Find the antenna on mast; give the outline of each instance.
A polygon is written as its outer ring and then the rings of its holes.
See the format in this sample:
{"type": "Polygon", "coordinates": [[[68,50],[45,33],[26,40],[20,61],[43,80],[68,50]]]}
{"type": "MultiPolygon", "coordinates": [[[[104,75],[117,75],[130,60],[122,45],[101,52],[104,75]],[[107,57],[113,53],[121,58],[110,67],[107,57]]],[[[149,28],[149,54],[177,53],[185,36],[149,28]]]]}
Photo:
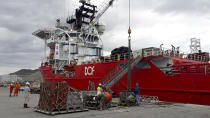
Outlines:
{"type": "Polygon", "coordinates": [[[191,46],[190,44],[191,53],[197,53],[201,52],[201,50],[200,39],[195,38],[191,38],[191,46]]]}

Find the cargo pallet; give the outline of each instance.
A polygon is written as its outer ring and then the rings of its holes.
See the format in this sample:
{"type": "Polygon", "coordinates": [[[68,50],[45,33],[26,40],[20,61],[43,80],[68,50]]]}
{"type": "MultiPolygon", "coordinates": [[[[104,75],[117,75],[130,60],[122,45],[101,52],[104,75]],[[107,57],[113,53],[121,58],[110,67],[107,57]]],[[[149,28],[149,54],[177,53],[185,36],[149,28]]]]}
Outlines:
{"type": "Polygon", "coordinates": [[[39,100],[38,106],[34,108],[35,111],[41,113],[49,115],[54,115],[72,113],[79,112],[88,111],[88,109],[86,109],[84,104],[83,101],[82,93],[80,92],[73,92],[68,90],[70,90],[70,86],[65,82],[43,82],[45,83],[41,83],[40,99],[39,100]]]}
{"type": "Polygon", "coordinates": [[[46,111],[39,109],[35,108],[34,110],[37,112],[49,115],[53,115],[66,114],[71,113],[84,112],[89,110],[87,109],[75,109],[67,110],[59,111],[55,111],[49,112],[51,111],[46,111]]]}

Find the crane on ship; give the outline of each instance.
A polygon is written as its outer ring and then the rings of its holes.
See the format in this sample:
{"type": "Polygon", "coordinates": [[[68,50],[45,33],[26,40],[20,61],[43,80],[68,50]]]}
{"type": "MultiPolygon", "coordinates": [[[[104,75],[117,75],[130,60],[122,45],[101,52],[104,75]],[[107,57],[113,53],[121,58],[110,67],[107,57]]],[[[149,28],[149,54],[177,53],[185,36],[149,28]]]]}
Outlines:
{"type": "Polygon", "coordinates": [[[61,20],[59,19],[56,20],[56,25],[54,28],[50,28],[40,29],[34,32],[33,31],[33,35],[45,41],[45,43],[44,47],[45,47],[43,63],[50,64],[55,68],[55,73],[64,73],[66,69],[67,70],[71,70],[73,69],[68,69],[74,65],[79,65],[84,63],[88,63],[93,60],[95,59],[99,59],[102,55],[103,43],[100,37],[104,33],[105,29],[105,27],[103,24],[99,23],[99,20],[103,15],[113,4],[114,0],[105,0],[98,6],[91,4],[90,0],[80,0],[78,1],[82,4],[75,11],[75,12],[72,16],[68,16],[66,20],[66,23],[61,23],[61,20]],[[47,47],[49,47],[50,51],[50,55],[48,58],[46,54],[47,47]]]}
{"type": "MultiPolygon", "coordinates": [[[[93,12],[95,11],[95,7],[97,6],[93,6],[93,10],[92,10],[93,15],[91,16],[90,17],[90,22],[86,30],[84,30],[84,34],[83,35],[86,33],[87,33],[86,38],[85,36],[84,42],[86,42],[88,38],[94,29],[96,24],[100,21],[99,20],[104,13],[114,4],[112,3],[116,0],[108,0],[110,1],[105,0],[101,5],[98,12],[97,10],[96,13],[97,11],[96,16],[94,16],[95,14],[93,12]]],[[[81,3],[89,5],[90,1],[91,0],[80,0],[81,3]]]]}
{"type": "Polygon", "coordinates": [[[102,2],[102,7],[101,7],[99,12],[97,13],[96,17],[92,20],[90,25],[89,24],[89,28],[91,26],[94,26],[99,20],[102,15],[107,11],[109,7],[113,5],[113,2],[116,0],[111,0],[107,1],[106,0],[103,4],[102,2]]]}

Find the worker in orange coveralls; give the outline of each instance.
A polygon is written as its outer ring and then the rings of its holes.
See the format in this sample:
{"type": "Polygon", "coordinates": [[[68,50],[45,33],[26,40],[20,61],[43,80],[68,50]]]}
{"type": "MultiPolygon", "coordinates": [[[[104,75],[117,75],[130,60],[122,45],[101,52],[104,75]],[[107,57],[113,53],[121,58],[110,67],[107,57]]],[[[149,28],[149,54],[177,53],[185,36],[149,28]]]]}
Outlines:
{"type": "Polygon", "coordinates": [[[15,86],[15,89],[14,96],[18,96],[18,94],[20,87],[21,87],[19,83],[18,82],[15,86]]]}
{"type": "Polygon", "coordinates": [[[14,84],[13,83],[15,82],[12,82],[11,81],[10,88],[10,92],[9,96],[10,98],[13,92],[14,86],[14,84]]]}

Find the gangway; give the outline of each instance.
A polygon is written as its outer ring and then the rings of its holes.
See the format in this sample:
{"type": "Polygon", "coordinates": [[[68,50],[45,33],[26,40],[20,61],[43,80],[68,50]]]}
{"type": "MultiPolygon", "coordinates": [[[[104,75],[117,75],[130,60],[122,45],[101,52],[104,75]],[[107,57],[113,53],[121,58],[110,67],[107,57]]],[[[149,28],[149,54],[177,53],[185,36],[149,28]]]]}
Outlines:
{"type": "MultiPolygon", "coordinates": [[[[115,84],[122,78],[123,78],[123,77],[127,72],[128,74],[128,65],[127,63],[125,64],[121,64],[116,67],[116,68],[109,72],[107,76],[105,76],[101,83],[106,84],[107,84],[108,87],[111,87],[115,84]]],[[[133,69],[136,64],[138,64],[139,60],[140,62],[143,57],[142,55],[138,55],[135,59],[132,60],[131,66],[131,70],[133,69]]]]}

